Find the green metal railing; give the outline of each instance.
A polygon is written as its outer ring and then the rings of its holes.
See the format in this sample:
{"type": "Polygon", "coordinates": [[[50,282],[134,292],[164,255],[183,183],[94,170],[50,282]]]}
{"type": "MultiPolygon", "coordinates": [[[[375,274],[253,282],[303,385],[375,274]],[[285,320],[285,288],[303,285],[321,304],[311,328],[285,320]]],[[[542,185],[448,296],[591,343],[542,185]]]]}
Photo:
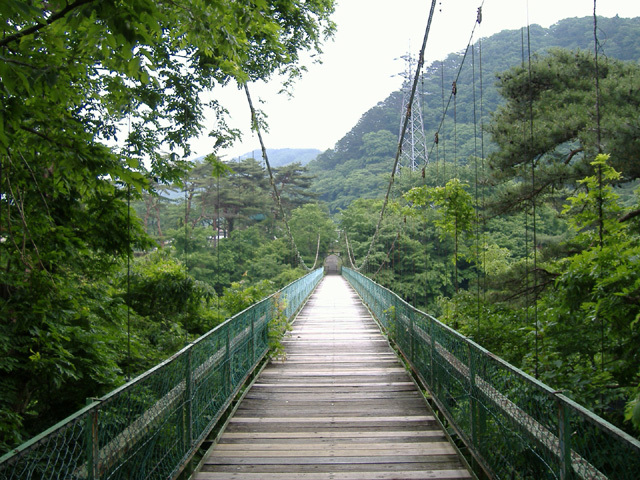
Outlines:
{"type": "Polygon", "coordinates": [[[490,477],[502,479],[583,479],[640,480],[640,442],[569,399],[492,354],[488,351],[430,316],[412,307],[392,292],[351,269],[343,268],[343,274],[377,318],[425,386],[447,421],[490,477]]]}
{"type": "Polygon", "coordinates": [[[87,406],[28,442],[0,458],[0,480],[53,479],[65,480],[168,479],[177,476],[222,416],[247,379],[268,352],[268,324],[279,312],[276,304],[284,305],[284,315],[292,317],[322,278],[323,269],[317,269],[267,298],[229,319],[157,366],[104,397],[91,401],[87,406]]]}

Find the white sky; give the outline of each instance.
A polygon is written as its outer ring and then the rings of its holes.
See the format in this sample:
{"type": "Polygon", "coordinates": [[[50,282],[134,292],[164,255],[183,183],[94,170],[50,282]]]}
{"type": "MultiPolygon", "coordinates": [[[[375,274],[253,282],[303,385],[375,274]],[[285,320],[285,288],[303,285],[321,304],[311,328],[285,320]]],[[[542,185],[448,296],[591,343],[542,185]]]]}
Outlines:
{"type": "MultiPolygon", "coordinates": [[[[338,4],[333,18],[338,27],[334,39],[325,45],[321,64],[310,64],[309,71],[293,86],[292,97],[277,94],[281,87],[277,80],[269,83],[250,85],[253,100],[268,115],[269,133],[262,133],[267,148],[315,148],[322,150],[330,148],[353,127],[363,114],[401,86],[402,79],[398,74],[405,70],[405,62],[398,58],[410,51],[415,57],[419,51],[427,24],[431,0],[337,0],[338,4]]],[[[478,6],[483,5],[483,22],[476,29],[474,38],[487,37],[504,29],[517,29],[529,23],[547,27],[564,18],[593,16],[594,0],[439,0],[436,6],[426,50],[426,64],[445,58],[450,53],[466,48],[475,24],[478,6]]],[[[260,149],[257,137],[250,131],[249,110],[244,92],[233,86],[213,92],[231,112],[231,125],[244,131],[243,139],[231,149],[220,153],[229,158],[254,150],[258,153],[260,149]]],[[[640,0],[601,0],[597,2],[598,15],[608,17],[640,17],[640,0]]],[[[212,140],[205,135],[193,143],[194,157],[210,153],[212,140]]]]}

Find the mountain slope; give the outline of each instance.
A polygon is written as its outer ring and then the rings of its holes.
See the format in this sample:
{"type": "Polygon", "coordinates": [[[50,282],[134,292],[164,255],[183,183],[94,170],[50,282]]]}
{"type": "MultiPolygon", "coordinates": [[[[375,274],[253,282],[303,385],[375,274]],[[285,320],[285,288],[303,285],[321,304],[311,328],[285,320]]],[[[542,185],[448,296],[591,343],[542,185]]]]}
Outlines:
{"type": "MultiPolygon", "coordinates": [[[[303,149],[283,148],[281,149],[267,149],[267,153],[270,165],[275,168],[287,165],[293,163],[299,163],[304,166],[317,157],[322,151],[315,149],[303,149]]],[[[237,161],[249,158],[253,158],[259,161],[262,161],[262,153],[259,149],[252,152],[248,152],[233,159],[233,161],[237,161]]]]}
{"type": "MultiPolygon", "coordinates": [[[[476,132],[480,132],[480,95],[482,99],[482,122],[488,122],[489,115],[503,102],[494,84],[500,73],[527,60],[526,33],[519,30],[505,30],[481,41],[481,63],[479,43],[473,51],[452,53],[442,62],[435,62],[425,68],[420,86],[426,137],[431,160],[439,159],[464,164],[470,156],[477,152],[476,132]],[[457,94],[453,100],[441,128],[443,105],[450,97],[452,83],[457,77],[457,94]],[[435,149],[434,136],[439,127],[439,146],[435,149]],[[482,67],[482,91],[480,94],[479,75],[482,67]],[[474,72],[476,77],[474,103],[474,72]]],[[[308,167],[316,177],[313,187],[319,198],[327,202],[333,212],[346,207],[356,198],[369,197],[381,197],[384,193],[395,155],[400,127],[402,96],[401,92],[393,92],[389,97],[365,113],[358,122],[334,147],[319,155],[308,167]]],[[[534,24],[530,28],[532,54],[541,54],[553,48],[593,50],[593,18],[587,17],[565,19],[546,29],[534,24]]],[[[599,19],[599,36],[601,40],[601,55],[628,61],[640,61],[640,18],[628,19],[616,17],[599,19]]],[[[485,137],[486,153],[490,150],[489,138],[485,137]]]]}

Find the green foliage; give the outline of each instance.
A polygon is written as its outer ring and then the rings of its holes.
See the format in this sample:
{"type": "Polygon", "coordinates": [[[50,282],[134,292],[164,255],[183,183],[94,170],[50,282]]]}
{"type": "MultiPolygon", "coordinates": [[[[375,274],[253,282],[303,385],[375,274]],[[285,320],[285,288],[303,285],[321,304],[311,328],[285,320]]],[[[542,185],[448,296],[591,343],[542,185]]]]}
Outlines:
{"type": "Polygon", "coordinates": [[[283,361],[286,359],[286,353],[282,340],[292,329],[292,324],[285,314],[286,303],[276,295],[273,300],[275,313],[269,324],[268,336],[269,354],[271,358],[283,361]]]}
{"type": "Polygon", "coordinates": [[[122,380],[126,335],[126,309],[114,290],[101,276],[79,275],[71,269],[57,272],[53,278],[32,275],[29,287],[36,289],[42,293],[34,297],[27,288],[14,289],[11,299],[2,303],[2,315],[5,320],[0,325],[0,368],[3,372],[0,381],[1,424],[5,427],[0,433],[0,444],[10,446],[26,438],[44,424],[51,424],[83,405],[86,397],[105,393],[122,380]],[[29,301],[30,309],[20,308],[23,301],[29,301]]]}
{"type": "Polygon", "coordinates": [[[153,331],[149,335],[150,343],[156,347],[162,358],[167,352],[172,353],[189,336],[198,336],[205,333],[222,320],[210,308],[216,304],[216,294],[212,287],[188,274],[184,265],[172,258],[165,251],[157,251],[136,260],[129,275],[121,276],[121,289],[126,292],[125,298],[130,306],[139,316],[144,318],[153,331]],[[161,342],[155,336],[171,332],[171,335],[163,341],[174,341],[167,347],[160,347],[161,342]],[[176,332],[184,332],[181,338],[176,332]]]}
{"type": "MultiPolygon", "coordinates": [[[[370,254],[364,273],[370,276],[377,282],[391,289],[403,298],[417,306],[429,306],[429,311],[433,311],[436,299],[440,296],[453,294],[453,282],[450,257],[445,245],[440,241],[433,222],[435,211],[428,209],[421,212],[423,216],[404,215],[404,211],[394,204],[384,219],[376,241],[370,254]]],[[[367,254],[378,219],[382,201],[376,200],[358,200],[340,214],[340,226],[347,235],[355,260],[356,266],[360,267],[367,254]]],[[[346,246],[342,235],[342,249],[346,253],[346,246]]],[[[349,260],[345,260],[347,266],[351,266],[349,260]]]]}
{"type": "Polygon", "coordinates": [[[297,246],[306,264],[310,268],[313,266],[316,255],[321,261],[328,253],[336,238],[336,224],[330,219],[328,208],[322,206],[317,204],[306,204],[294,210],[289,221],[290,227],[297,246]]]}
{"type": "Polygon", "coordinates": [[[545,309],[554,309],[547,328],[553,350],[558,351],[563,364],[561,370],[575,379],[571,385],[591,382],[589,386],[574,391],[596,408],[607,408],[619,398],[632,397],[631,387],[637,380],[638,348],[640,333],[636,327],[636,320],[640,314],[640,272],[639,268],[640,240],[629,223],[619,221],[622,210],[617,196],[606,182],[616,181],[620,176],[607,162],[609,156],[599,155],[593,165],[598,173],[582,180],[585,191],[569,198],[563,213],[571,216],[570,224],[576,233],[573,243],[581,247],[580,251],[568,257],[558,264],[560,269],[555,291],[544,300],[545,309]],[[585,371],[583,383],[575,381],[576,372],[585,371]],[[603,228],[602,238],[598,234],[600,224],[603,228]]]}
{"type": "MultiPolygon", "coordinates": [[[[160,243],[164,242],[160,215],[170,210],[147,194],[163,190],[166,183],[178,180],[190,167],[182,158],[190,153],[189,140],[203,131],[205,106],[217,113],[211,133],[215,149],[229,144],[238,134],[227,125],[225,108],[216,100],[203,104],[204,93],[216,85],[268,78],[279,71],[292,81],[301,73],[301,50],[319,51],[321,42],[332,33],[333,0],[262,2],[254,3],[188,0],[179,4],[147,0],[63,1],[0,1],[0,165],[0,339],[0,445],[3,450],[71,413],[88,397],[98,395],[122,382],[123,374],[173,351],[184,339],[207,329],[219,319],[204,311],[214,292],[185,273],[185,268],[158,254],[134,263],[135,276],[131,300],[141,312],[127,312],[122,277],[113,282],[126,258],[153,245],[142,229],[153,227],[160,243]],[[128,213],[127,202],[144,198],[146,207],[143,222],[128,213]],[[133,360],[125,358],[128,321],[136,327],[131,346],[133,360]],[[168,308],[166,317],[159,316],[157,307],[168,308]],[[154,354],[151,347],[154,343],[161,348],[154,354]]],[[[209,275],[204,264],[201,276],[209,275]]],[[[210,171],[220,164],[207,164],[210,171]]]]}
{"type": "Polygon", "coordinates": [[[567,198],[568,203],[562,211],[563,215],[569,215],[569,225],[582,237],[587,237],[581,240],[587,245],[596,241],[593,235],[602,229],[603,235],[615,235],[622,228],[618,218],[621,208],[618,204],[619,196],[612,191],[611,183],[621,180],[621,174],[609,165],[609,155],[599,154],[591,164],[596,172],[596,174],[586,177],[577,183],[585,189],[567,198]]]}
{"type": "Polygon", "coordinates": [[[598,155],[592,165],[594,173],[579,181],[579,190],[567,199],[562,211],[571,233],[553,257],[543,250],[538,255],[537,289],[532,288],[531,259],[505,261],[505,250],[499,250],[499,268],[488,268],[492,263],[485,260],[484,293],[463,291],[450,300],[441,299],[441,319],[473,338],[491,351],[537,376],[544,382],[563,391],[617,425],[623,426],[623,416],[633,422],[637,400],[638,370],[640,300],[640,240],[634,214],[638,209],[638,204],[624,209],[609,182],[618,181],[619,175],[608,163],[608,155],[598,155]],[[626,413],[620,407],[627,401],[626,413]],[[603,235],[599,234],[601,224],[603,235]]]}
{"type": "MultiPolygon", "coordinates": [[[[452,177],[463,178],[457,170],[480,156],[480,120],[494,137],[492,143],[486,134],[482,143],[485,156],[500,147],[492,164],[496,176],[508,181],[516,175],[509,163],[528,165],[539,152],[549,150],[549,157],[540,162],[549,166],[538,180],[544,194],[554,185],[584,177],[586,173],[584,159],[592,159],[598,151],[591,150],[586,156],[574,155],[569,166],[564,165],[570,152],[580,146],[574,140],[594,145],[588,121],[594,118],[593,59],[585,51],[593,51],[593,17],[565,19],[546,29],[532,24],[530,32],[534,82],[541,94],[535,105],[535,151],[524,142],[529,111],[526,107],[528,70],[523,65],[522,30],[504,31],[482,40],[482,111],[498,113],[489,126],[489,117],[481,119],[479,113],[479,46],[475,45],[475,63],[471,61],[469,51],[462,69],[460,65],[463,52],[452,53],[444,60],[426,66],[420,85],[423,115],[430,164],[440,164],[440,169],[429,173],[439,179],[438,185],[443,185],[452,177]],[[457,78],[456,117],[453,122],[451,107],[446,117],[442,118],[442,98],[450,94],[450,84],[457,78]],[[584,52],[558,54],[558,49],[584,52]],[[440,144],[434,145],[435,132],[439,132],[440,144]],[[513,86],[502,92],[503,85],[513,82],[513,86]]],[[[365,113],[358,122],[333,148],[321,154],[307,166],[316,177],[313,188],[333,213],[346,208],[357,198],[382,198],[396,151],[401,119],[402,93],[397,91],[365,113]]],[[[638,144],[638,124],[635,112],[638,107],[638,67],[635,63],[640,56],[640,47],[635,40],[640,32],[640,19],[599,18],[598,27],[607,40],[600,57],[602,106],[603,146],[616,160],[615,167],[629,179],[636,176],[638,144]]],[[[522,210],[527,203],[527,191],[518,183],[502,193],[508,198],[494,199],[497,208],[510,209],[515,204],[522,210]]]]}
{"type": "Polygon", "coordinates": [[[638,393],[633,399],[629,401],[626,407],[625,414],[625,420],[631,422],[638,431],[640,431],[640,384],[637,389],[638,393]]]}
{"type": "Polygon", "coordinates": [[[441,240],[452,240],[454,248],[453,262],[454,266],[454,285],[457,292],[458,286],[458,262],[460,257],[464,257],[466,248],[465,241],[471,234],[475,216],[474,200],[467,190],[468,184],[460,182],[459,178],[453,178],[443,187],[415,187],[407,192],[404,196],[412,206],[408,211],[415,211],[416,207],[421,208],[429,206],[439,207],[436,217],[432,220],[441,240]]]}
{"type": "Polygon", "coordinates": [[[455,239],[462,235],[468,235],[472,230],[474,216],[473,199],[467,190],[470,186],[456,178],[447,182],[446,186],[430,188],[422,187],[415,187],[405,194],[406,200],[417,207],[432,205],[440,208],[439,214],[434,223],[442,240],[446,238],[455,239]]]}
{"type": "Polygon", "coordinates": [[[224,309],[231,315],[241,312],[253,304],[274,292],[273,282],[266,280],[261,280],[258,284],[249,286],[242,282],[233,282],[230,287],[225,288],[221,303],[224,309]]]}
{"type": "Polygon", "coordinates": [[[594,125],[595,61],[592,54],[580,51],[553,50],[547,55],[534,58],[531,67],[514,67],[501,75],[499,83],[500,91],[507,101],[494,115],[488,129],[499,148],[488,157],[494,183],[504,183],[505,188],[494,202],[493,209],[500,212],[512,210],[521,211],[529,207],[532,197],[541,203],[543,199],[558,192],[589,174],[591,170],[590,162],[603,147],[612,155],[612,166],[619,170],[627,181],[638,177],[640,173],[638,133],[640,128],[635,119],[635,112],[640,104],[638,64],[625,63],[609,58],[599,62],[600,110],[600,126],[594,125]],[[535,164],[535,186],[531,170],[535,164]],[[593,130],[599,129],[600,140],[593,130]],[[513,182],[514,178],[529,180],[513,182]]]}

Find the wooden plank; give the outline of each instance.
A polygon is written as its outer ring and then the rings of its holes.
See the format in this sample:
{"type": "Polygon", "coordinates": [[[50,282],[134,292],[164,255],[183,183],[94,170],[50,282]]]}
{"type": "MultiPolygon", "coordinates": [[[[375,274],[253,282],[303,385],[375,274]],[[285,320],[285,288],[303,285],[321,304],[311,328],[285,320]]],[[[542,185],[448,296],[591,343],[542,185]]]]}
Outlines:
{"type": "MultiPolygon", "coordinates": [[[[355,465],[351,465],[347,463],[330,463],[316,464],[310,463],[288,464],[275,464],[239,465],[235,466],[236,470],[228,469],[234,472],[253,473],[257,472],[266,473],[282,473],[286,474],[291,473],[352,473],[359,473],[368,479],[369,472],[400,472],[411,471],[415,472],[454,469],[460,468],[450,462],[452,456],[448,456],[440,459],[438,463],[433,462],[438,457],[430,457],[428,463],[420,462],[371,463],[371,464],[362,463],[355,465]]],[[[208,465],[203,468],[202,472],[213,472],[225,467],[217,465],[208,465]]],[[[396,476],[392,478],[404,478],[396,476]]]]}
{"type": "MultiPolygon", "coordinates": [[[[299,370],[295,372],[295,378],[310,376],[328,376],[332,377],[347,376],[355,377],[356,376],[377,376],[396,373],[406,374],[405,370],[402,368],[374,368],[346,369],[336,368],[336,369],[324,371],[320,370],[299,370]]],[[[268,378],[272,376],[288,376],[288,371],[284,369],[276,371],[264,371],[261,377],[264,378],[268,378]]]]}
{"type": "Polygon", "coordinates": [[[281,458],[311,459],[317,458],[319,462],[324,462],[328,459],[336,459],[348,463],[350,458],[394,457],[394,461],[402,461],[404,457],[419,458],[421,462],[428,456],[456,455],[455,449],[447,443],[446,447],[429,449],[419,448],[407,448],[395,450],[386,447],[374,449],[328,448],[313,450],[302,450],[298,449],[259,451],[246,451],[240,448],[235,450],[221,450],[216,454],[209,457],[206,464],[214,464],[218,462],[227,463],[231,457],[234,463],[243,463],[246,459],[251,460],[259,458],[264,461],[281,458]]]}
{"type": "Polygon", "coordinates": [[[412,450],[423,450],[432,455],[434,451],[447,449],[447,452],[455,453],[449,442],[421,442],[401,443],[393,442],[371,443],[352,443],[336,442],[335,440],[329,443],[308,442],[298,443],[294,445],[287,444],[267,443],[258,443],[241,445],[237,444],[221,443],[217,446],[216,453],[222,455],[229,456],[229,452],[236,452],[242,455],[250,454],[255,451],[268,452],[283,452],[287,453],[310,450],[321,455],[327,455],[328,452],[333,452],[332,454],[344,449],[345,452],[368,450],[394,450],[405,453],[412,450]]]}
{"type": "MultiPolygon", "coordinates": [[[[382,382],[360,383],[335,383],[335,382],[330,385],[334,388],[357,388],[382,387],[388,388],[393,387],[410,387],[411,389],[415,389],[415,385],[411,382],[382,382]]],[[[306,382],[302,383],[298,382],[286,383],[286,388],[308,388],[325,387],[327,384],[319,383],[312,383],[306,382]]],[[[277,387],[281,389],[283,385],[282,383],[262,383],[254,383],[253,388],[268,388],[277,387]]]]}
{"type": "Polygon", "coordinates": [[[357,466],[364,464],[368,465],[375,464],[390,464],[398,462],[405,463],[422,463],[428,460],[433,460],[434,465],[440,462],[449,462],[453,454],[447,453],[439,455],[427,456],[423,454],[400,456],[391,453],[384,455],[377,451],[375,455],[349,456],[297,456],[293,455],[278,457],[261,456],[241,457],[225,457],[212,455],[206,460],[205,465],[232,465],[236,466],[251,465],[332,465],[340,464],[357,466]]]}
{"type": "Polygon", "coordinates": [[[433,416],[407,416],[385,417],[345,417],[333,416],[331,417],[271,417],[267,418],[253,417],[235,417],[231,419],[231,423],[280,423],[284,422],[309,423],[309,422],[316,423],[326,422],[330,423],[343,422],[351,423],[364,422],[369,422],[373,421],[381,424],[385,422],[426,422],[435,420],[433,416]]]}
{"type": "Polygon", "coordinates": [[[383,432],[379,431],[363,432],[356,434],[350,432],[334,431],[316,431],[311,434],[299,432],[292,432],[288,433],[280,432],[258,433],[250,434],[239,432],[226,432],[222,435],[223,440],[229,438],[283,438],[306,439],[329,438],[334,439],[345,438],[350,439],[366,437],[374,438],[383,437],[387,438],[391,437],[408,436],[420,437],[421,436],[439,436],[445,434],[438,430],[426,430],[424,431],[403,431],[383,432]]]}
{"type": "Polygon", "coordinates": [[[367,310],[342,278],[337,276],[325,278],[295,321],[293,333],[285,340],[286,360],[272,363],[265,368],[229,423],[219,442],[204,461],[202,471],[193,476],[194,480],[241,479],[323,480],[410,479],[430,478],[459,479],[472,478],[462,463],[407,373],[387,344],[367,310]]]}
{"type": "Polygon", "coordinates": [[[410,480],[427,480],[431,479],[450,480],[472,478],[466,470],[457,469],[455,470],[408,471],[396,472],[367,472],[364,476],[362,472],[331,472],[321,473],[313,472],[283,473],[229,473],[207,472],[201,473],[200,480],[233,480],[237,479],[250,480],[394,480],[400,478],[410,480]]]}

